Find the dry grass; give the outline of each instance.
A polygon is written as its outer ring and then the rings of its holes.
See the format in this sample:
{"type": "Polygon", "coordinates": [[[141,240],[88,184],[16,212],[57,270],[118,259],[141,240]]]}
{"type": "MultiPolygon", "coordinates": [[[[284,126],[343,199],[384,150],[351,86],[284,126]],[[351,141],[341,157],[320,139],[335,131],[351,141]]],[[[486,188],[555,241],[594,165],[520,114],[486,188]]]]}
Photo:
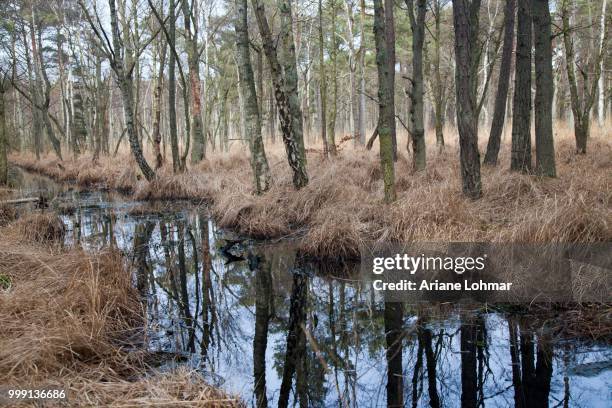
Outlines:
{"type": "Polygon", "coordinates": [[[152,184],[137,180],[133,162],[124,156],[92,167],[87,158],[63,162],[64,171],[58,171],[57,163],[47,159],[40,162],[21,156],[11,158],[18,164],[61,180],[69,179],[79,181],[93,179],[107,187],[129,189],[137,199],[170,199],[183,198],[207,202],[219,225],[250,236],[263,238],[300,237],[300,245],[307,254],[324,257],[355,257],[362,240],[411,241],[572,242],[585,241],[609,241],[612,237],[611,185],[612,163],[612,142],[602,129],[593,128],[588,155],[576,156],[572,133],[564,124],[556,128],[557,179],[547,179],[509,172],[509,144],[503,144],[498,167],[482,167],[484,197],[476,201],[465,199],[461,193],[456,135],[447,134],[448,143],[445,151],[439,154],[430,143],[427,169],[415,174],[405,151],[401,152],[396,168],[397,201],[391,205],[382,205],[382,181],[377,152],[354,149],[345,144],[338,157],[324,161],[316,149],[309,149],[308,159],[309,185],[298,191],[294,190],[281,146],[269,146],[268,151],[274,182],[271,190],[261,196],[252,196],[250,164],[242,146],[229,153],[214,155],[204,162],[191,168],[186,174],[172,175],[167,165],[152,184]]]}
{"type": "MultiPolygon", "coordinates": [[[[140,335],[143,322],[141,304],[119,252],[86,253],[80,250],[65,250],[26,242],[29,238],[20,235],[20,228],[10,226],[0,230],[0,275],[10,280],[10,288],[0,293],[0,383],[6,386],[60,388],[67,389],[68,401],[55,403],[64,406],[178,406],[228,407],[241,406],[238,401],[203,383],[195,374],[184,370],[164,374],[148,372],[145,352],[132,345],[140,335]]],[[[19,221],[31,225],[40,222],[46,228],[46,221],[41,222],[41,216],[26,217],[19,221]]]]}
{"type": "Polygon", "coordinates": [[[9,226],[7,231],[12,232],[21,240],[25,242],[35,242],[42,243],[61,242],[65,235],[65,227],[60,217],[54,213],[33,213],[25,217],[17,219],[15,223],[9,226]]]}

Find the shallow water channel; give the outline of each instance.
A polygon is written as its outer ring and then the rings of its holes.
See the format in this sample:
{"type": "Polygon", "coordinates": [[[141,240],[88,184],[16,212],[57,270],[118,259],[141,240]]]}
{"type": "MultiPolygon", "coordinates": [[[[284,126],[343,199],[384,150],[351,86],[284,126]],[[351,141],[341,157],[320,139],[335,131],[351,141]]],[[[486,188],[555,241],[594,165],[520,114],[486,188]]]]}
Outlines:
{"type": "Polygon", "coordinates": [[[402,347],[387,350],[384,329],[385,303],[368,287],[361,285],[354,267],[324,269],[296,253],[290,243],[250,241],[218,228],[203,209],[188,203],[139,203],[110,192],[83,191],[14,169],[15,196],[35,196],[43,194],[51,198],[51,207],[59,210],[67,227],[66,244],[92,249],[115,246],[124,253],[134,272],[134,282],[146,304],[145,346],[156,355],[162,370],[181,363],[198,370],[206,381],[241,396],[249,406],[257,406],[257,398],[265,395],[271,407],[287,397],[290,406],[298,406],[300,398],[312,407],[387,407],[387,392],[402,406],[425,407],[515,406],[520,399],[524,407],[612,407],[612,350],[611,345],[555,338],[544,319],[539,323],[532,316],[495,312],[479,306],[460,312],[450,304],[415,308],[406,307],[402,318],[394,320],[397,330],[403,330],[402,347]],[[387,352],[392,359],[388,369],[387,352]]]}

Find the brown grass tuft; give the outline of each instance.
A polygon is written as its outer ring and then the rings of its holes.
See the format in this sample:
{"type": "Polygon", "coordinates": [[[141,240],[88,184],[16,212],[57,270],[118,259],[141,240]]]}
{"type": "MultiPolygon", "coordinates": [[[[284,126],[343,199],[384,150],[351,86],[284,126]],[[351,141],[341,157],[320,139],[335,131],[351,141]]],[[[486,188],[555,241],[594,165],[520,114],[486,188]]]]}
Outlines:
{"type": "Polygon", "coordinates": [[[24,242],[37,242],[42,243],[61,242],[66,234],[65,226],[59,216],[53,213],[31,213],[19,218],[9,229],[15,232],[14,237],[18,240],[24,242]]]}
{"type": "Polygon", "coordinates": [[[91,253],[75,249],[64,251],[36,245],[15,242],[15,230],[8,227],[0,231],[0,274],[6,276],[11,283],[10,288],[0,294],[0,384],[25,388],[66,388],[68,400],[57,404],[64,406],[172,406],[231,407],[243,406],[241,402],[206,384],[194,373],[183,370],[162,374],[149,371],[146,362],[146,353],[132,343],[141,336],[143,321],[141,303],[119,251],[113,250],[91,253]]]}
{"type": "Polygon", "coordinates": [[[4,226],[18,218],[18,213],[14,206],[10,205],[0,205],[0,227],[4,226]]]}

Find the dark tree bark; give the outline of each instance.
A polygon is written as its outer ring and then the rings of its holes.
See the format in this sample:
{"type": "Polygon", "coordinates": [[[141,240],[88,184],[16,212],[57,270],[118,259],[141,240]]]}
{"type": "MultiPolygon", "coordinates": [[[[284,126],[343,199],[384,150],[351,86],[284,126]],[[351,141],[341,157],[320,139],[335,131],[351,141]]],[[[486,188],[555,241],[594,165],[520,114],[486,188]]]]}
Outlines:
{"type": "Polygon", "coordinates": [[[552,46],[551,19],[548,0],[533,0],[533,22],[535,53],[535,74],[536,90],[534,102],[535,139],[536,147],[536,172],[544,176],[551,177],[556,177],[555,154],[553,136],[552,117],[553,89],[552,46]]]}
{"type": "Polygon", "coordinates": [[[413,157],[413,169],[419,171],[425,169],[426,163],[426,152],[424,122],[424,89],[423,66],[423,48],[425,33],[425,19],[427,8],[427,4],[426,0],[417,0],[417,12],[415,18],[414,4],[414,0],[405,0],[411,25],[412,35],[412,59],[413,71],[411,81],[411,86],[409,94],[411,102],[411,112],[410,119],[412,124],[411,129],[412,135],[413,157]]]}
{"type": "Polygon", "coordinates": [[[388,98],[388,108],[393,116],[393,120],[389,122],[393,151],[393,162],[397,161],[397,141],[395,117],[395,68],[396,58],[395,43],[394,0],[383,0],[384,6],[384,17],[386,45],[386,62],[388,66],[387,86],[390,91],[388,98]]]}
{"type": "Polygon", "coordinates": [[[382,0],[374,0],[374,30],[376,49],[376,61],[378,77],[378,95],[379,113],[376,131],[379,137],[381,166],[383,175],[384,189],[384,197],[386,204],[395,201],[396,197],[394,174],[394,154],[393,131],[395,124],[395,119],[393,101],[392,95],[394,91],[391,85],[394,82],[388,78],[395,74],[389,70],[394,65],[389,62],[392,56],[387,49],[388,42],[387,23],[387,11],[382,4],[382,0]]]}
{"type": "Polygon", "coordinates": [[[249,44],[248,23],[247,0],[236,0],[236,7],[237,13],[235,26],[237,41],[237,60],[239,71],[239,85],[242,96],[241,100],[245,117],[246,136],[249,142],[249,146],[251,158],[251,167],[253,172],[254,182],[254,186],[256,194],[261,194],[269,189],[271,177],[269,167],[265,152],[261,131],[261,121],[257,97],[255,87],[255,81],[250,56],[249,44]]]}
{"type": "Polygon", "coordinates": [[[180,171],[181,165],[179,154],[177,128],[176,101],[176,57],[174,53],[176,49],[176,29],[175,0],[169,0],[169,13],[168,44],[171,49],[169,57],[168,66],[168,113],[171,150],[173,162],[173,171],[176,173],[180,171]]]}
{"type": "Polygon", "coordinates": [[[504,24],[504,42],[500,67],[497,93],[494,106],[494,112],[484,162],[485,164],[496,165],[500,148],[502,134],[504,126],[509,85],[514,41],[514,33],[516,6],[516,0],[507,0],[505,9],[504,24]]]}
{"type": "Polygon", "coordinates": [[[455,52],[456,60],[455,79],[456,91],[457,125],[459,134],[460,158],[463,193],[468,197],[475,199],[482,197],[482,191],[480,169],[480,157],[478,149],[478,112],[476,94],[478,75],[478,33],[480,0],[453,0],[453,13],[455,33],[455,52]]]}
{"type": "Polygon", "coordinates": [[[434,37],[433,74],[433,85],[432,85],[434,97],[435,124],[436,142],[439,151],[443,150],[445,144],[443,130],[445,120],[446,100],[446,85],[443,81],[441,71],[440,57],[441,39],[442,32],[441,27],[441,9],[440,0],[435,0],[433,8],[435,22],[434,37]]]}
{"type": "Polygon", "coordinates": [[[403,379],[402,356],[403,347],[402,343],[403,339],[403,304],[398,302],[393,302],[385,301],[384,317],[386,340],[387,383],[387,407],[392,408],[400,408],[404,406],[403,389],[403,379]]]}
{"type": "Polygon", "coordinates": [[[531,172],[531,146],[530,131],[531,109],[531,58],[532,36],[531,0],[518,0],[517,27],[516,64],[515,82],[513,104],[511,170],[516,171],[527,172],[531,172]]]}

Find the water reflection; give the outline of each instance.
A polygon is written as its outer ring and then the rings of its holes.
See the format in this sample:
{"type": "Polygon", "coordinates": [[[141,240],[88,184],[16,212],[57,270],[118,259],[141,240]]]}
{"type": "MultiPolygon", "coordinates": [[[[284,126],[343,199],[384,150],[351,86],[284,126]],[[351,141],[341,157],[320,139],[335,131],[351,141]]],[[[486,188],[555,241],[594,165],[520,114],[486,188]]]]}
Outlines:
{"type": "Polygon", "coordinates": [[[460,313],[449,306],[443,309],[416,308],[400,303],[386,303],[368,287],[359,285],[356,272],[323,270],[296,254],[291,247],[246,241],[218,229],[202,210],[160,206],[152,211],[139,204],[101,193],[63,192],[61,200],[68,209],[62,216],[71,231],[65,243],[86,248],[116,247],[125,253],[134,271],[134,283],[143,297],[147,312],[146,345],[158,357],[161,368],[185,363],[198,370],[207,381],[243,396],[250,406],[351,407],[499,407],[608,406],[612,355],[608,346],[554,340],[543,327],[523,317],[478,310],[460,313]]]}

